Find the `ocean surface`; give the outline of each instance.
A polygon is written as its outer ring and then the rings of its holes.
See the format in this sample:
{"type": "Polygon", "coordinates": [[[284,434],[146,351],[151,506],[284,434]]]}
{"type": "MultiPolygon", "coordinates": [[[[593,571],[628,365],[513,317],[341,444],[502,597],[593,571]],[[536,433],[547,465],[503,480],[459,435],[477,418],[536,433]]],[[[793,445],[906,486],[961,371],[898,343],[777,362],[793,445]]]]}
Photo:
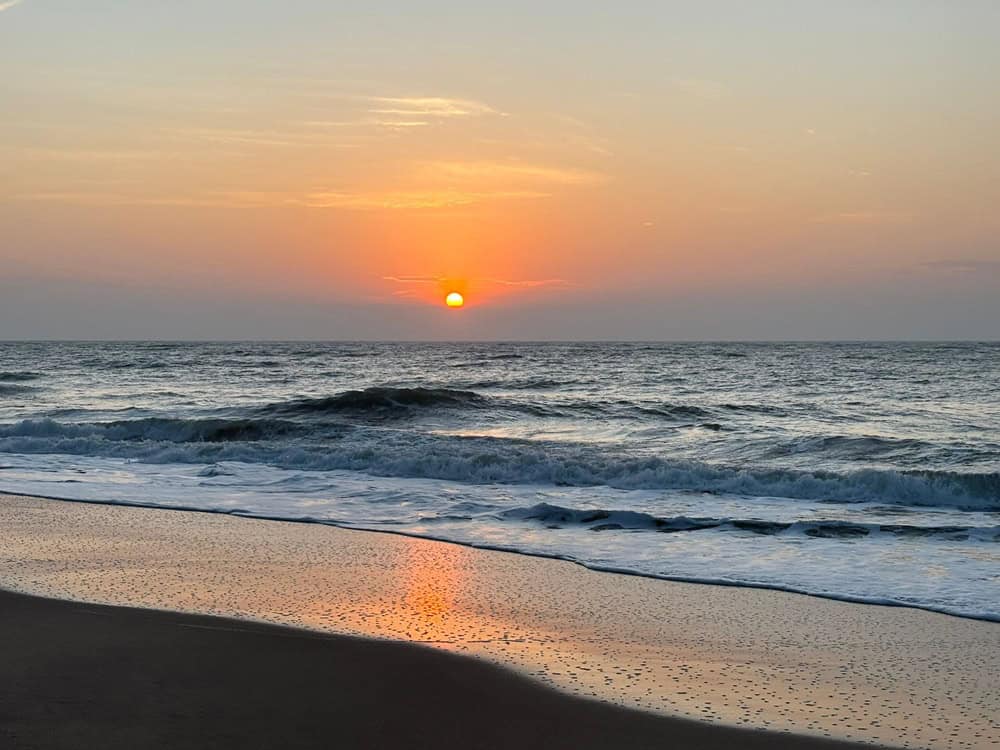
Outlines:
{"type": "Polygon", "coordinates": [[[390,531],[577,561],[589,567],[665,578],[775,588],[855,601],[914,606],[969,617],[1000,620],[1000,343],[699,344],[9,343],[0,345],[0,490],[69,499],[183,508],[390,531]]]}

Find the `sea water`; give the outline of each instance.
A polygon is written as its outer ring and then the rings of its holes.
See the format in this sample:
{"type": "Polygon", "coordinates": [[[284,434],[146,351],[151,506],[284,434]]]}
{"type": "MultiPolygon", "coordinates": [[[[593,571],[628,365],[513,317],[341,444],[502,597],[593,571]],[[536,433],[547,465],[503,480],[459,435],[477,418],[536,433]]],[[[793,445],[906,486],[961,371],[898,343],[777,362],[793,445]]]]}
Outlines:
{"type": "Polygon", "coordinates": [[[0,490],[67,499],[179,508],[389,531],[576,561],[589,567],[671,579],[766,587],[863,602],[914,606],[962,616],[1000,620],[1000,344],[956,343],[453,343],[155,343],[0,343],[0,490]]]}

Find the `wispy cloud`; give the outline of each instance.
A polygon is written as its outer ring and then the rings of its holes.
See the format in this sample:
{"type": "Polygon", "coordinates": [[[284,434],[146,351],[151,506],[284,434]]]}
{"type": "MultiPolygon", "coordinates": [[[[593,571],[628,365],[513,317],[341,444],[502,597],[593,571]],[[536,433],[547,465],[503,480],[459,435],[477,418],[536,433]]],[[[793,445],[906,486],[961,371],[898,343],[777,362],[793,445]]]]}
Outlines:
{"type": "Polygon", "coordinates": [[[401,132],[429,126],[444,120],[490,116],[507,116],[491,106],[477,100],[443,97],[411,96],[407,97],[367,96],[361,98],[367,105],[367,116],[358,121],[359,125],[373,125],[379,128],[401,132]]]}
{"type": "Polygon", "coordinates": [[[580,169],[554,167],[520,162],[457,161],[455,162],[428,162],[423,165],[427,170],[443,177],[480,180],[485,179],[508,180],[520,180],[561,184],[595,184],[605,181],[605,176],[599,173],[580,169]]]}
{"type": "Polygon", "coordinates": [[[302,122],[301,125],[305,127],[312,128],[328,129],[333,128],[346,128],[355,127],[364,122],[364,120],[352,119],[346,120],[310,120],[302,122]]]}
{"type": "Polygon", "coordinates": [[[293,206],[365,211],[378,210],[423,210],[455,208],[502,200],[520,200],[548,198],[551,194],[534,191],[473,191],[443,190],[439,191],[352,192],[321,192],[299,193],[263,191],[237,191],[202,193],[189,195],[154,195],[77,191],[42,191],[11,196],[17,200],[99,206],[117,206],[140,205],[234,208],[251,208],[293,206]]]}
{"type": "Polygon", "coordinates": [[[499,200],[516,200],[546,198],[551,196],[547,193],[532,191],[501,191],[420,190],[410,191],[358,193],[350,192],[322,192],[312,193],[290,202],[305,206],[320,208],[336,208],[362,210],[389,209],[435,209],[459,207],[499,200]]]}
{"type": "Polygon", "coordinates": [[[5,2],[0,2],[0,12],[5,11],[18,5],[23,1],[21,0],[8,0],[5,2]]]}
{"type": "Polygon", "coordinates": [[[1000,274],[1000,260],[980,259],[943,259],[921,263],[918,267],[923,270],[963,275],[974,274],[982,274],[987,275],[1000,274]]]}
{"type": "Polygon", "coordinates": [[[385,129],[403,132],[417,128],[427,127],[432,123],[428,120],[405,119],[375,118],[363,121],[366,124],[370,124],[385,129]]]}
{"type": "Polygon", "coordinates": [[[392,97],[376,96],[367,98],[371,105],[369,111],[375,114],[394,115],[412,118],[426,117],[433,118],[461,118],[503,114],[487,104],[474,100],[440,97],[392,97]]]}
{"type": "Polygon", "coordinates": [[[569,286],[573,286],[573,283],[564,279],[555,278],[538,280],[508,280],[490,278],[482,280],[488,283],[498,284],[505,286],[527,288],[569,286]]]}
{"type": "Polygon", "coordinates": [[[353,147],[353,144],[340,144],[334,143],[320,133],[302,133],[289,130],[248,130],[224,128],[183,128],[169,131],[170,135],[215,143],[242,146],[311,147],[353,147]]]}
{"type": "Polygon", "coordinates": [[[406,284],[413,284],[436,283],[444,280],[443,277],[427,276],[383,276],[383,280],[406,284]]]}
{"type": "MultiPolygon", "coordinates": [[[[37,202],[63,203],[76,205],[109,207],[118,206],[173,206],[196,207],[235,207],[239,205],[224,196],[203,195],[199,196],[140,195],[134,194],[101,192],[97,191],[40,191],[12,196],[14,199],[37,202]]],[[[252,204],[241,204],[247,206],[252,204]]]]}
{"type": "MultiPolygon", "coordinates": [[[[520,280],[514,280],[491,278],[473,278],[465,281],[482,284],[515,287],[526,289],[545,287],[563,287],[574,286],[573,282],[562,279],[520,280]]],[[[436,284],[449,283],[449,279],[445,277],[429,276],[383,276],[383,280],[401,284],[436,284]]]]}
{"type": "Polygon", "coordinates": [[[299,124],[305,127],[313,129],[372,128],[402,132],[427,127],[444,120],[506,115],[487,104],[476,100],[442,97],[404,97],[338,95],[339,98],[362,103],[362,110],[353,118],[322,120],[309,120],[299,124]]]}
{"type": "Polygon", "coordinates": [[[110,150],[27,148],[19,150],[20,155],[33,160],[52,161],[87,162],[120,161],[153,160],[175,157],[177,154],[154,150],[110,150]]]}

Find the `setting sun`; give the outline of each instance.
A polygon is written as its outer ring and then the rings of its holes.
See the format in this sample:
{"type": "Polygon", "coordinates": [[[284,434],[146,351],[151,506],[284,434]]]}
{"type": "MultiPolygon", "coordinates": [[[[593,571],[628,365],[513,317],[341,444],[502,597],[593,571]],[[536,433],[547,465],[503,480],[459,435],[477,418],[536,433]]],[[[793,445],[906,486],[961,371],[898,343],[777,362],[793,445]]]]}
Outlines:
{"type": "Polygon", "coordinates": [[[464,298],[461,293],[453,291],[448,294],[445,299],[445,303],[448,307],[457,308],[464,306],[464,298]]]}

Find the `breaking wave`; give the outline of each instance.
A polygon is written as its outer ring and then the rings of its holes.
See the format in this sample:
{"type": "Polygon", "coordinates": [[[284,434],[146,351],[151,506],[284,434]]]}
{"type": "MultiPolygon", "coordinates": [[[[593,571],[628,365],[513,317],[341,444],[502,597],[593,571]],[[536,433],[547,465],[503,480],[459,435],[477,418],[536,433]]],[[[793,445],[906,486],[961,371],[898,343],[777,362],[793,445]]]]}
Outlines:
{"type": "Polygon", "coordinates": [[[658,456],[638,457],[584,444],[542,442],[507,438],[442,435],[335,422],[299,422],[300,415],[372,408],[393,410],[437,403],[465,404],[480,397],[470,392],[409,389],[388,391],[369,389],[326,399],[290,401],[278,408],[270,407],[271,416],[239,419],[184,419],[150,418],[98,423],[65,424],[50,419],[25,421],[0,427],[0,452],[36,454],[47,453],[123,458],[153,463],[208,463],[231,461],[307,470],[355,470],[376,476],[438,479],[477,484],[531,484],[584,487],[606,486],[618,489],[676,490],[849,503],[874,502],[895,505],[939,506],[980,511],[1000,511],[1000,472],[906,471],[874,468],[843,472],[734,467],[658,456]]]}

